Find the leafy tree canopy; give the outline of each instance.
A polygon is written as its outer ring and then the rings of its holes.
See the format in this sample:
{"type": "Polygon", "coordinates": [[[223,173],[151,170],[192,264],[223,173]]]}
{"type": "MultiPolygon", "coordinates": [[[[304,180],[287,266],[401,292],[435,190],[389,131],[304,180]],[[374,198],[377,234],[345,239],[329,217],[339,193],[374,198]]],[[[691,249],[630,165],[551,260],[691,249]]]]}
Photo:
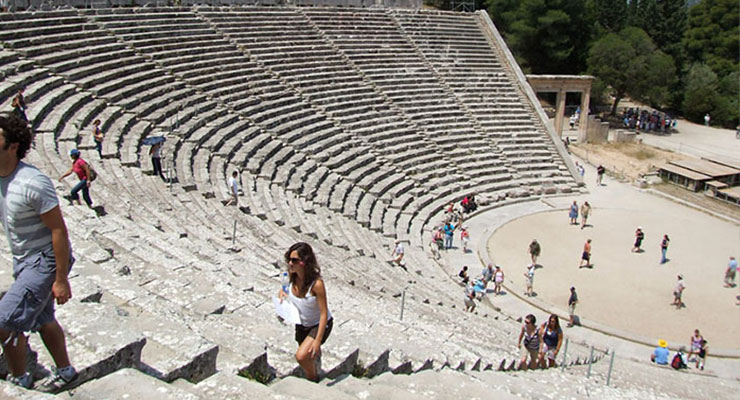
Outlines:
{"type": "Polygon", "coordinates": [[[517,60],[525,71],[535,73],[579,73],[585,69],[585,61],[591,28],[586,13],[584,12],[585,0],[488,0],[488,12],[502,33],[517,60]]]}
{"type": "Polygon", "coordinates": [[[720,78],[740,69],[740,24],[737,19],[740,14],[740,3],[736,0],[704,0],[689,10],[688,27],[683,38],[683,43],[689,63],[704,63],[712,69],[720,78]]]}
{"type": "Polygon", "coordinates": [[[612,115],[616,112],[619,101],[627,95],[634,99],[646,102],[655,107],[660,107],[668,100],[670,87],[676,80],[676,74],[672,58],[656,48],[649,36],[641,29],[633,27],[628,27],[616,34],[612,33],[608,34],[593,44],[590,50],[588,60],[589,72],[613,89],[614,102],[612,108],[612,115]]]}

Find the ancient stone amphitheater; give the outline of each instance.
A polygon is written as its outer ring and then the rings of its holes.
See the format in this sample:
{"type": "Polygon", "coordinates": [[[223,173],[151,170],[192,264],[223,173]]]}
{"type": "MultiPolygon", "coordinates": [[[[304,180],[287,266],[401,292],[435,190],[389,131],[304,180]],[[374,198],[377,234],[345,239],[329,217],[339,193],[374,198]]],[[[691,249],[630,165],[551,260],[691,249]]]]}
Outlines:
{"type": "MultiPolygon", "coordinates": [[[[54,9],[0,15],[0,104],[5,110],[19,88],[24,87],[36,141],[28,159],[54,178],[69,167],[68,150],[79,147],[100,174],[92,189],[97,211],[62,204],[78,262],[70,275],[75,299],[58,309],[73,360],[82,373],[76,389],[61,395],[70,398],[322,398],[494,398],[516,395],[526,397],[638,397],[657,394],[638,368],[631,385],[605,387],[604,346],[598,343],[571,343],[570,355],[577,365],[593,361],[597,385],[588,387],[584,367],[523,373],[504,372],[518,355],[515,342],[520,324],[489,306],[474,314],[462,314],[460,288],[429,255],[424,240],[445,205],[473,192],[486,208],[579,189],[561,147],[543,123],[544,114],[487,14],[383,8],[261,7],[208,7],[54,9]],[[281,253],[295,241],[308,241],[318,250],[336,323],[331,339],[323,348],[323,369],[327,377],[318,385],[295,378],[293,330],[275,319],[271,296],[278,290],[281,253]],[[145,137],[166,135],[165,164],[171,184],[151,175],[145,137]],[[224,207],[227,175],[239,169],[243,188],[239,207],[224,207]],[[407,239],[408,273],[385,262],[395,238],[407,239]],[[102,161],[92,148],[91,123],[98,118],[106,135],[102,161]],[[587,349],[594,344],[598,350],[592,360],[587,349]],[[406,304],[402,321],[399,316],[402,300],[406,304]]],[[[30,362],[40,377],[53,365],[36,336],[30,362]]],[[[1,383],[0,397],[45,398],[1,383]]],[[[3,245],[2,288],[11,281],[9,251],[3,245]]],[[[70,187],[58,184],[59,195],[70,187]]]]}

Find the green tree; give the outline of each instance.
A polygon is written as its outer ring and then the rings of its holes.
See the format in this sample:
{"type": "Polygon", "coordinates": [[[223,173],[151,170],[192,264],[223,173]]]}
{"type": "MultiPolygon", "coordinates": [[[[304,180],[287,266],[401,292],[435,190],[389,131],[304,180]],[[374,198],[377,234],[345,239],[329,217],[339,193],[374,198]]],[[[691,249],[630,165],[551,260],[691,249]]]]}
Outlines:
{"type": "Polygon", "coordinates": [[[616,34],[612,33],[608,34],[594,43],[589,52],[588,62],[589,72],[611,88],[614,99],[611,111],[612,115],[616,114],[617,107],[622,98],[628,95],[633,99],[643,101],[655,107],[662,107],[669,100],[669,89],[676,79],[676,73],[672,58],[656,48],[649,36],[641,29],[633,27],[628,27],[616,34]]]}
{"type": "Polygon", "coordinates": [[[736,0],[705,0],[689,9],[688,27],[683,38],[683,45],[686,51],[687,63],[706,63],[720,78],[740,69],[740,24],[737,19],[740,14],[740,3],[736,0]]]}
{"type": "Polygon", "coordinates": [[[718,76],[705,64],[695,63],[690,69],[686,77],[686,83],[684,95],[683,108],[684,114],[688,119],[699,123],[707,113],[713,114],[714,109],[719,97],[718,90],[718,76]]]}
{"type": "Polygon", "coordinates": [[[591,26],[584,10],[586,0],[488,0],[488,12],[506,40],[517,60],[525,71],[535,73],[579,73],[585,69],[585,60],[587,53],[587,46],[590,36],[591,26]]]}
{"type": "Polygon", "coordinates": [[[586,5],[586,9],[589,14],[589,18],[594,21],[597,37],[600,37],[607,33],[616,33],[620,31],[626,26],[628,18],[628,4],[627,0],[587,0],[586,5]]]}

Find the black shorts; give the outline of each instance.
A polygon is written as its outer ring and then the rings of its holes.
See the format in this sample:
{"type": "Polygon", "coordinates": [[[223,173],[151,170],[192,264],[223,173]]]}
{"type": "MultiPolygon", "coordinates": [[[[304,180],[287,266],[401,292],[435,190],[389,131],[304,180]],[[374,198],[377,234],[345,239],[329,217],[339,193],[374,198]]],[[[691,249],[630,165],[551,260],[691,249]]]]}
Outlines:
{"type": "MultiPolygon", "coordinates": [[[[318,324],[310,327],[306,327],[302,325],[295,325],[295,340],[301,345],[307,336],[315,339],[317,334],[319,325],[318,324]]],[[[333,317],[327,321],[327,323],[324,334],[321,343],[323,345],[330,335],[333,325],[333,317]]]]}
{"type": "Polygon", "coordinates": [[[584,260],[589,261],[590,259],[590,255],[589,253],[584,251],[582,254],[582,260],[584,260]]]}

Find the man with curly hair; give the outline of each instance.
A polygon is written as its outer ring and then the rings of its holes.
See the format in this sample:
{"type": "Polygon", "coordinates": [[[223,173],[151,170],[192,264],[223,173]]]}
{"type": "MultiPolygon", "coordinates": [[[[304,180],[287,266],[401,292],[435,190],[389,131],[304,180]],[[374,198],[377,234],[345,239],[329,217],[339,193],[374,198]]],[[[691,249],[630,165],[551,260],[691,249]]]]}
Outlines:
{"type": "Polygon", "coordinates": [[[26,370],[27,339],[23,332],[33,331],[39,332],[57,367],[52,376],[37,389],[50,392],[59,392],[79,376],[70,362],[66,347],[65,335],[54,314],[54,300],[60,305],[66,303],[72,296],[68,275],[69,270],[74,262],[67,231],[53,184],[50,179],[35,167],[21,161],[26,155],[32,143],[33,136],[26,122],[15,116],[0,116],[0,216],[13,258],[13,275],[15,280],[0,302],[0,337],[10,372],[8,379],[11,383],[27,388],[33,388],[33,378],[26,370]]]}

